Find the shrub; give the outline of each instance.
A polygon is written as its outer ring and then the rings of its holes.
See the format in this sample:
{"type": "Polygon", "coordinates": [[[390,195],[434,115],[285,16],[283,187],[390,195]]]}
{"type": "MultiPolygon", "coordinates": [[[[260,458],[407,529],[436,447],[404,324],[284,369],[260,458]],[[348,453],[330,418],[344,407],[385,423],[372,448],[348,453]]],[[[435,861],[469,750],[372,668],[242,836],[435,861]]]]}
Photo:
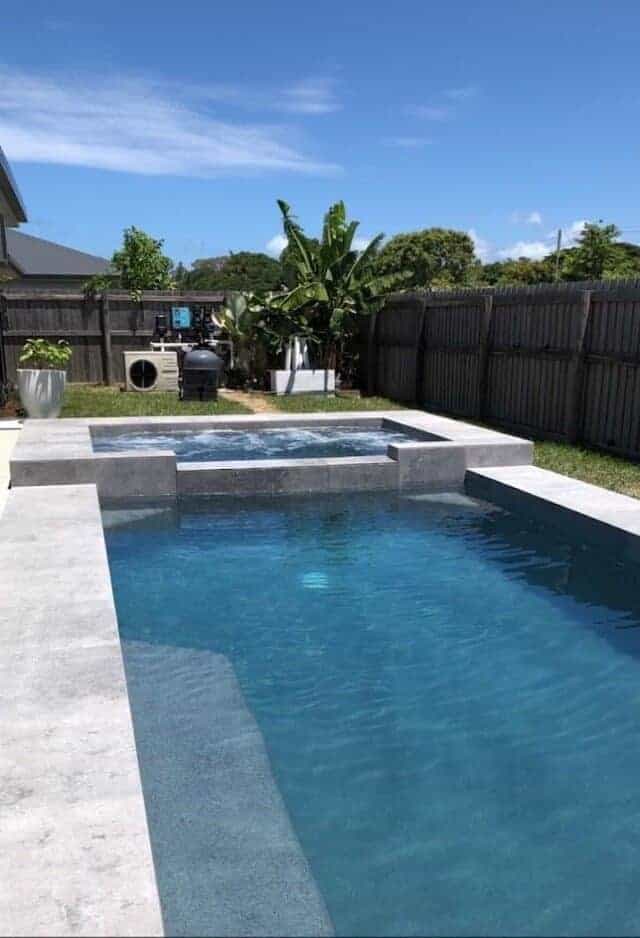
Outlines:
{"type": "Polygon", "coordinates": [[[19,359],[20,364],[38,370],[65,370],[72,355],[72,350],[68,343],[63,340],[53,343],[41,338],[33,338],[26,341],[19,359]]]}

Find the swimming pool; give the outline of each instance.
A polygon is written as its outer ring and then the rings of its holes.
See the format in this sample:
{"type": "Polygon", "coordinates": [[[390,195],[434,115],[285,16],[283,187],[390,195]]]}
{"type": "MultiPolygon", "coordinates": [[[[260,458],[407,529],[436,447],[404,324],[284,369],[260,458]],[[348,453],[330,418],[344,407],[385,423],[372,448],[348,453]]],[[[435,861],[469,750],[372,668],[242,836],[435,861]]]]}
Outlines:
{"type": "Polygon", "coordinates": [[[638,934],[640,910],[636,876],[640,827],[640,604],[631,574],[596,551],[563,541],[514,515],[462,496],[387,493],[314,498],[216,499],[130,513],[105,512],[108,548],[158,879],[168,934],[196,934],[216,893],[201,890],[190,844],[201,819],[216,811],[206,777],[214,768],[201,758],[187,801],[175,778],[195,772],[185,754],[204,751],[207,720],[199,710],[197,661],[214,652],[227,655],[263,734],[277,782],[338,934],[638,934]],[[168,731],[161,744],[177,764],[176,773],[164,771],[154,727],[178,712],[183,734],[196,727],[201,737],[189,740],[168,731]]]}
{"type": "Polygon", "coordinates": [[[96,452],[115,452],[157,449],[174,451],[179,462],[223,461],[241,461],[267,459],[324,458],[384,454],[389,444],[416,439],[425,439],[425,435],[395,428],[347,425],[345,426],[287,427],[267,429],[172,430],[164,433],[158,430],[130,431],[106,435],[95,434],[92,445],[96,452]]]}

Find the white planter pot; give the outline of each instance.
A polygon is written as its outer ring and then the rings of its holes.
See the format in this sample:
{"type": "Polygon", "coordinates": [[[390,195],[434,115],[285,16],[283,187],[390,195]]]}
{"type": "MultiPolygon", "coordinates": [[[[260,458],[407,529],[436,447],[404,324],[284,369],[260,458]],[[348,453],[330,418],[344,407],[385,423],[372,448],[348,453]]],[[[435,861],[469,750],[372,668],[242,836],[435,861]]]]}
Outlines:
{"type": "Polygon", "coordinates": [[[21,401],[30,418],[53,418],[58,417],[62,409],[66,379],[66,373],[62,370],[52,370],[18,369],[18,387],[21,401]]]}
{"type": "Polygon", "coordinates": [[[335,393],[335,369],[310,369],[288,370],[270,370],[270,390],[280,395],[316,392],[317,393],[335,393]]]}

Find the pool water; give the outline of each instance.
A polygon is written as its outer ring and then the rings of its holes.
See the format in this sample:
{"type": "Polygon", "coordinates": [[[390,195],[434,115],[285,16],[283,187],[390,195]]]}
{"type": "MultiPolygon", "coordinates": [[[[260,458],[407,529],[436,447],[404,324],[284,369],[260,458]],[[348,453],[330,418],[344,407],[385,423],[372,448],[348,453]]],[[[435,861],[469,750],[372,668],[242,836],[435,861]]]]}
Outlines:
{"type": "MultiPolygon", "coordinates": [[[[164,671],[184,649],[228,655],[265,739],[274,772],[294,826],[339,935],[636,935],[640,929],[640,788],[640,602],[635,571],[500,510],[458,494],[410,496],[386,493],[315,498],[213,499],[158,512],[106,513],[108,549],[126,664],[136,648],[164,646],[164,671]]],[[[136,705],[140,682],[168,707],[161,675],[152,667],[129,671],[130,690],[159,883],[168,933],[188,934],[192,909],[210,899],[189,892],[190,872],[165,829],[166,815],[156,806],[169,801],[187,824],[211,811],[204,770],[197,801],[184,804],[158,768],[144,768],[154,742],[136,705]]],[[[189,712],[196,678],[186,672],[178,706],[189,712]]]]}
{"type": "Polygon", "coordinates": [[[189,462],[212,461],[240,461],[266,459],[322,458],[385,454],[388,444],[420,438],[408,431],[383,428],[365,428],[357,426],[339,426],[335,427],[222,430],[190,430],[162,433],[158,431],[130,432],[113,435],[95,435],[93,443],[94,450],[100,452],[114,452],[155,449],[175,451],[178,461],[189,462]]]}

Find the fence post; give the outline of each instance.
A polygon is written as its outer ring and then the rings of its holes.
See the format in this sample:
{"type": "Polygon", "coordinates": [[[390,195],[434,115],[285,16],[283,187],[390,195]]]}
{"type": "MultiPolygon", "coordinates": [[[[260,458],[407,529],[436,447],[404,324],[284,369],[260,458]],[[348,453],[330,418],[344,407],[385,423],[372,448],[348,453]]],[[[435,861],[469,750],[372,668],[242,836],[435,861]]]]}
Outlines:
{"type": "Polygon", "coordinates": [[[100,317],[102,344],[103,368],[103,377],[105,385],[110,386],[113,382],[112,344],[111,339],[111,329],[108,294],[104,291],[101,296],[100,317]]]}
{"type": "Polygon", "coordinates": [[[421,406],[423,398],[424,379],[425,371],[425,357],[426,347],[425,326],[428,307],[426,298],[422,298],[422,308],[418,320],[418,325],[416,339],[415,389],[414,398],[416,403],[421,406]]]}
{"type": "Polygon", "coordinates": [[[374,396],[377,389],[377,343],[376,332],[378,312],[374,311],[370,316],[368,337],[367,342],[367,361],[366,384],[365,388],[366,392],[366,396],[374,396]]]}
{"type": "Polygon", "coordinates": [[[591,290],[581,292],[581,308],[577,319],[575,340],[572,350],[568,369],[564,429],[564,434],[568,442],[574,443],[578,440],[584,375],[584,341],[591,309],[591,290]]]}
{"type": "Polygon", "coordinates": [[[476,417],[482,419],[486,411],[488,391],[489,340],[494,298],[493,293],[484,297],[484,303],[481,315],[480,331],[478,353],[477,394],[476,417]]]}

